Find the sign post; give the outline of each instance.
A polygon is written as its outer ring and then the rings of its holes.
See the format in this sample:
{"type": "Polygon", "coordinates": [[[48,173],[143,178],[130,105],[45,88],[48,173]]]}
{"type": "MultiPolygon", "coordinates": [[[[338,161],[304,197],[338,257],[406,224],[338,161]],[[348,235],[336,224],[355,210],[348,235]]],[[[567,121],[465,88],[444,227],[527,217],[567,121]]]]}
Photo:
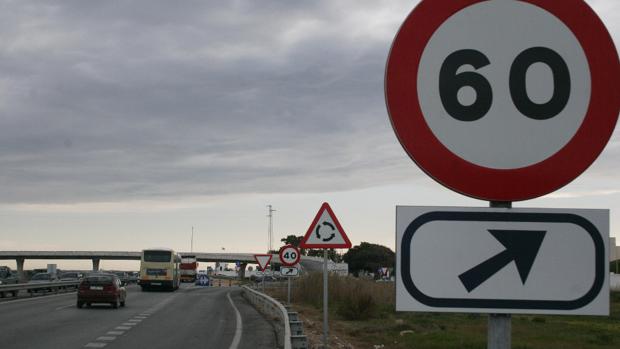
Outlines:
{"type": "MultiPolygon", "coordinates": [[[[279,258],[282,264],[286,267],[292,267],[296,265],[299,261],[301,257],[300,251],[294,246],[289,244],[282,247],[279,252],[279,258]]],[[[290,275],[292,272],[292,268],[288,268],[287,273],[282,273],[282,267],[281,269],[281,275],[287,276],[287,302],[290,306],[291,300],[291,279],[290,275]]],[[[297,271],[296,267],[294,271],[297,271]]]]}
{"type": "MultiPolygon", "coordinates": [[[[420,168],[439,183],[459,193],[490,202],[490,211],[473,212],[437,209],[402,220],[397,207],[397,310],[489,312],[488,349],[510,348],[510,316],[512,312],[604,315],[609,313],[609,301],[600,297],[609,281],[605,256],[609,231],[608,212],[522,212],[512,208],[512,202],[535,198],[552,192],[571,182],[589,167],[604,149],[615,127],[620,109],[620,65],[614,44],[603,23],[583,0],[548,1],[540,0],[505,1],[491,0],[422,0],[409,15],[395,37],[386,66],[385,87],[386,106],[396,135],[404,149],[420,168]],[[412,263],[422,255],[433,257],[442,235],[461,231],[481,244],[462,243],[464,250],[454,254],[467,260],[453,260],[451,266],[478,263],[458,275],[423,268],[430,262],[412,263]],[[559,236],[568,240],[575,251],[589,251],[572,259],[577,276],[556,277],[562,266],[553,264],[548,247],[559,236]],[[554,288],[553,279],[560,283],[569,279],[580,287],[570,286],[573,296],[554,288]],[[507,271],[506,265],[515,265],[521,282],[507,271]],[[473,256],[490,253],[489,260],[476,262],[473,256]],[[560,224],[571,227],[571,232],[561,236],[560,224]],[[595,275],[580,273],[585,267],[596,271],[595,275]],[[498,242],[506,248],[496,254],[498,242]],[[426,235],[425,231],[436,231],[435,236],[426,235]]],[[[454,245],[461,235],[444,240],[446,245],[454,245]]]]}
{"type": "Polygon", "coordinates": [[[295,277],[299,275],[299,271],[297,267],[282,266],[281,268],[280,266],[280,272],[282,276],[287,277],[288,281],[288,303],[290,306],[291,292],[291,278],[295,277]]]}
{"type": "Polygon", "coordinates": [[[329,329],[328,324],[328,249],[339,248],[351,248],[351,243],[341,226],[337,218],[328,203],[323,203],[311,224],[300,244],[300,248],[319,248],[324,249],[323,255],[324,259],[323,272],[323,348],[328,348],[328,333],[329,329]]]}
{"type": "Polygon", "coordinates": [[[328,348],[328,288],[328,249],[324,249],[323,255],[324,259],[323,270],[323,347],[326,349],[328,348]]]}
{"type": "MultiPolygon", "coordinates": [[[[490,349],[511,349],[511,314],[496,314],[492,313],[488,315],[487,332],[487,347],[490,349]]],[[[491,201],[489,206],[493,208],[512,208],[512,202],[495,202],[491,201]]]]}

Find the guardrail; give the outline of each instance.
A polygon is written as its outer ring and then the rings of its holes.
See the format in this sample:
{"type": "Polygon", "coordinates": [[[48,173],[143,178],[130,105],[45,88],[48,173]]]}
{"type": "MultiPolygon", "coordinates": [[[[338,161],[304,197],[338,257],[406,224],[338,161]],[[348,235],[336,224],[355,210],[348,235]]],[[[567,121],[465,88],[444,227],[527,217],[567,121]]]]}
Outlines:
{"type": "Polygon", "coordinates": [[[73,287],[77,288],[79,285],[79,281],[58,281],[60,282],[36,283],[25,283],[5,285],[0,285],[0,295],[4,296],[6,294],[11,293],[15,296],[19,290],[24,290],[30,291],[45,290],[50,290],[53,292],[57,292],[61,289],[69,287],[73,287]]]}
{"type": "Polygon", "coordinates": [[[282,344],[284,349],[292,349],[291,338],[291,331],[288,313],[287,309],[279,302],[273,298],[267,295],[252,289],[246,286],[241,286],[249,301],[257,307],[260,311],[273,317],[274,318],[280,320],[276,327],[279,337],[282,338],[282,344]]]}

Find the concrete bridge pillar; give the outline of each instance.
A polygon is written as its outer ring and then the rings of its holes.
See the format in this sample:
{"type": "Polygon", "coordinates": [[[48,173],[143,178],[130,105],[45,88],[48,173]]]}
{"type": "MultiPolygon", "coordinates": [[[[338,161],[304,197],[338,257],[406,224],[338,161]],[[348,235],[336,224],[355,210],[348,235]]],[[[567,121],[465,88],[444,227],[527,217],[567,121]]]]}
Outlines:
{"type": "Polygon", "coordinates": [[[16,258],[17,274],[19,283],[23,283],[27,282],[25,273],[24,272],[24,266],[25,258],[21,257],[20,258],[16,258]]]}
{"type": "Polygon", "coordinates": [[[241,280],[241,281],[245,280],[245,272],[247,265],[247,263],[240,263],[239,268],[239,270],[238,275],[241,280]]]}
{"type": "Polygon", "coordinates": [[[100,265],[100,259],[98,258],[93,258],[92,261],[93,266],[92,270],[95,271],[99,271],[100,265]]]}

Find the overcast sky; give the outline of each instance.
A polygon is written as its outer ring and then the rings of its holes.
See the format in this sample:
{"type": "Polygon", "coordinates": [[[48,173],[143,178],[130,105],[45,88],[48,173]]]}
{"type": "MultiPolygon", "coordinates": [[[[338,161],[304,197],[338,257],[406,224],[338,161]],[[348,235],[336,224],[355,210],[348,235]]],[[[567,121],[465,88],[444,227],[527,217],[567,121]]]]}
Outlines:
{"type": "MultiPolygon", "coordinates": [[[[427,178],[407,156],[394,135],[386,111],[383,92],[385,62],[395,33],[416,2],[391,0],[259,1],[179,1],[0,1],[0,215],[0,250],[138,250],[159,245],[189,251],[191,227],[195,226],[195,251],[264,252],[267,246],[267,203],[275,206],[274,240],[289,234],[303,234],[323,201],[329,201],[354,244],[367,241],[394,247],[395,205],[449,205],[488,206],[486,202],[463,197],[427,178]]],[[[604,152],[588,171],[571,184],[548,196],[514,206],[611,208],[612,236],[620,236],[620,133],[617,129],[604,152]]],[[[620,44],[620,2],[613,0],[588,0],[610,31],[616,45],[620,44]]],[[[85,266],[84,262],[59,262],[65,266],[85,266]]],[[[45,265],[31,260],[25,267],[45,265]]]]}

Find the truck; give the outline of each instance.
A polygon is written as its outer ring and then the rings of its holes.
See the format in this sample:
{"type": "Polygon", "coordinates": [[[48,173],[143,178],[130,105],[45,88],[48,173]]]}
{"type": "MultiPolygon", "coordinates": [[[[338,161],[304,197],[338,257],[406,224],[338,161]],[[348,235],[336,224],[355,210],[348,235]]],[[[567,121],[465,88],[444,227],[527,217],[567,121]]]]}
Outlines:
{"type": "MultiPolygon", "coordinates": [[[[18,279],[14,273],[13,273],[9,267],[5,266],[0,266],[0,286],[9,285],[18,283],[18,279]]],[[[0,297],[4,298],[5,296],[5,291],[0,290],[0,297]]],[[[11,291],[11,292],[14,297],[17,296],[18,291],[14,290],[15,291],[11,291]]]]}
{"type": "Polygon", "coordinates": [[[181,282],[195,282],[196,278],[198,265],[197,260],[195,255],[183,255],[181,259],[180,269],[181,275],[181,282]]]}

